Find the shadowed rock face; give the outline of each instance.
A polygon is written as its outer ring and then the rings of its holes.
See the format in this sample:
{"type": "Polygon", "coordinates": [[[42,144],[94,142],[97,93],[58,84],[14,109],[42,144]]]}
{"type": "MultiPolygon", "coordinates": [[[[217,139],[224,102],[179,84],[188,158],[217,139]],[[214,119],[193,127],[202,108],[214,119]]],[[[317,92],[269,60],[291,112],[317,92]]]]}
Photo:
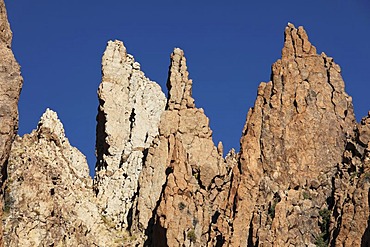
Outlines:
{"type": "MultiPolygon", "coordinates": [[[[6,178],[7,177],[6,172],[7,161],[9,156],[10,149],[18,128],[18,101],[23,81],[23,80],[20,74],[20,67],[15,59],[15,58],[11,49],[12,35],[7,17],[4,1],[0,0],[0,167],[1,171],[0,176],[1,189],[3,189],[6,178]]],[[[0,246],[2,246],[2,230],[0,236],[0,246]]],[[[1,199],[0,207],[2,208],[3,204],[1,199]]],[[[2,228],[0,222],[0,229],[2,228]]]]}
{"type": "Polygon", "coordinates": [[[360,123],[356,126],[354,134],[347,139],[346,149],[343,155],[343,159],[341,163],[338,167],[338,171],[335,177],[334,184],[334,202],[333,213],[331,218],[329,231],[330,235],[330,243],[334,246],[370,246],[370,199],[369,195],[370,183],[370,111],[368,116],[363,118],[360,123]]]}
{"type": "Polygon", "coordinates": [[[94,179],[89,178],[86,159],[78,150],[70,145],[57,114],[48,109],[41,118],[36,130],[22,137],[15,137],[17,126],[17,103],[22,81],[19,68],[10,49],[12,35],[7,21],[4,2],[0,0],[0,135],[3,196],[2,235],[5,246],[236,246],[321,246],[330,244],[334,246],[370,246],[369,188],[370,184],[370,115],[355,123],[351,98],[345,92],[340,67],[324,53],[318,56],[303,27],[296,28],[290,23],[286,28],[282,58],[272,65],[271,82],[260,83],[254,107],[249,110],[242,134],[240,153],[231,150],[224,158],[222,143],[213,144],[209,120],[202,109],[196,107],[192,95],[192,85],[183,51],[177,47],[171,55],[168,82],[168,100],[158,85],[147,78],[121,41],[109,41],[102,60],[102,81],[98,89],[99,105],[97,120],[96,162],[96,175],[94,179]]]}

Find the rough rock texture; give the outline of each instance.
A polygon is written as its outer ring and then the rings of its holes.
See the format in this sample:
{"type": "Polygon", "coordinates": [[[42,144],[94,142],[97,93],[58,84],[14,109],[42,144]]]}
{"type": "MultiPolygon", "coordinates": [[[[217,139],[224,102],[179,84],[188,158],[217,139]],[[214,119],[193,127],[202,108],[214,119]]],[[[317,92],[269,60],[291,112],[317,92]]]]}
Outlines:
{"type": "Polygon", "coordinates": [[[17,105],[23,80],[20,74],[20,67],[15,59],[11,49],[12,33],[7,19],[7,15],[4,2],[5,1],[1,0],[0,3],[0,65],[1,63],[0,72],[0,164],[2,168],[8,157],[12,142],[16,134],[18,127],[18,109],[17,105]]]}
{"type": "Polygon", "coordinates": [[[162,115],[159,127],[159,135],[150,148],[139,181],[139,195],[136,220],[139,230],[145,231],[148,237],[146,245],[161,246],[206,246],[209,241],[216,241],[211,239],[217,235],[212,228],[212,221],[216,222],[217,218],[222,212],[227,198],[232,166],[236,163],[234,154],[230,154],[226,162],[222,156],[222,143],[218,151],[212,140],[212,132],[209,127],[209,121],[202,109],[196,108],[192,96],[192,82],[188,77],[186,62],[183,51],[176,48],[172,54],[168,81],[169,97],[166,110],[162,115]]]}
{"type": "Polygon", "coordinates": [[[273,64],[272,69],[271,82],[260,84],[255,105],[249,112],[241,141],[240,162],[240,177],[238,182],[232,185],[237,189],[235,193],[235,213],[232,229],[231,246],[257,245],[270,246],[311,246],[320,238],[322,231],[319,226],[322,219],[321,213],[333,204],[332,191],[332,180],[345,147],[346,135],[351,134],[355,122],[351,99],[344,91],[344,83],[340,74],[340,68],[332,59],[324,54],[317,55],[315,47],[308,41],[307,34],[301,26],[297,29],[289,23],[285,31],[285,43],[282,52],[282,59],[273,64]]]}
{"type": "MultiPolygon", "coordinates": [[[[12,34],[7,17],[4,1],[0,0],[0,172],[0,188],[1,193],[0,206],[0,217],[2,213],[3,203],[3,185],[6,178],[6,171],[7,161],[13,140],[14,140],[18,127],[18,106],[17,106],[20,93],[23,82],[23,78],[20,74],[20,67],[15,58],[11,49],[12,38],[12,34]]],[[[2,246],[2,226],[0,221],[0,246],[2,246]]]]}
{"type": "Polygon", "coordinates": [[[5,246],[121,246],[123,234],[114,230],[109,222],[99,211],[92,188],[92,180],[89,175],[88,166],[84,155],[75,148],[70,145],[68,140],[65,136],[62,124],[58,119],[56,113],[48,109],[42,116],[37,129],[21,138],[17,137],[12,147],[8,165],[8,178],[6,183],[4,199],[4,213],[3,217],[4,227],[4,240],[5,246]]]}
{"type": "Polygon", "coordinates": [[[370,111],[368,116],[362,119],[361,123],[357,127],[354,135],[348,138],[346,149],[343,155],[343,161],[338,167],[338,172],[335,178],[334,184],[335,188],[334,199],[335,202],[329,229],[327,234],[330,239],[332,246],[370,246],[370,196],[369,192],[370,186],[370,111]]]}
{"type": "Polygon", "coordinates": [[[99,104],[96,148],[97,156],[96,176],[94,186],[102,212],[108,218],[115,223],[117,229],[127,228],[129,221],[129,212],[136,197],[139,175],[142,168],[143,159],[145,159],[146,151],[154,137],[158,135],[158,124],[166,103],[166,99],[159,85],[149,80],[140,69],[140,64],[129,54],[121,41],[109,41],[102,60],[102,72],[103,78],[98,90],[99,104]]]}
{"type": "Polygon", "coordinates": [[[0,0],[0,50],[1,54],[0,89],[0,133],[2,176],[1,182],[4,202],[2,220],[5,246],[257,246],[370,246],[370,114],[357,124],[354,117],[351,98],[345,93],[340,67],[324,54],[318,55],[302,27],[296,28],[290,23],[285,30],[285,41],[281,59],[272,65],[271,82],[260,84],[255,105],[248,113],[241,140],[240,153],[231,150],[224,159],[222,143],[214,145],[208,119],[202,109],[196,108],[192,94],[192,86],[183,51],[177,48],[172,52],[167,85],[169,91],[167,100],[159,86],[148,79],[120,41],[109,41],[102,60],[102,81],[98,91],[99,101],[96,149],[97,159],[95,180],[90,179],[85,157],[75,148],[70,145],[55,111],[46,110],[35,131],[13,141],[17,127],[17,101],[22,81],[18,66],[10,49],[11,35],[3,1],[0,0]]]}

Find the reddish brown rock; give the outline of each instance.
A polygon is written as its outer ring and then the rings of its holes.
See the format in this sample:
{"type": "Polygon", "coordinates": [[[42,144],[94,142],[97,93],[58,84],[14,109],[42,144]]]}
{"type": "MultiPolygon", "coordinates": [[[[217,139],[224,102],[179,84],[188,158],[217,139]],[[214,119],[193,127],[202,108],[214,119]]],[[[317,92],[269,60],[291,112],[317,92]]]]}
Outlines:
{"type": "Polygon", "coordinates": [[[15,58],[11,49],[12,33],[8,21],[4,1],[2,0],[0,2],[0,62],[1,66],[0,75],[0,163],[2,167],[9,156],[10,147],[18,128],[18,101],[23,81],[23,80],[20,74],[20,67],[15,58]]]}
{"type": "MultiPolygon", "coordinates": [[[[0,168],[1,172],[0,177],[0,187],[3,188],[3,184],[6,177],[6,168],[11,146],[18,129],[18,106],[17,106],[20,93],[23,82],[23,78],[20,74],[20,67],[15,58],[11,49],[12,38],[12,34],[7,17],[4,1],[0,0],[0,168]]],[[[2,231],[0,231],[0,246],[2,246],[2,231]]],[[[0,201],[0,208],[3,208],[2,198],[0,201]]],[[[2,211],[0,209],[0,217],[2,211]]],[[[0,222],[0,230],[2,228],[0,222]]]]}
{"type": "Polygon", "coordinates": [[[285,43],[282,52],[282,59],[277,61],[272,67],[272,81],[260,84],[255,105],[249,112],[241,141],[240,166],[240,182],[232,185],[237,188],[235,199],[235,216],[232,227],[233,231],[230,244],[234,246],[257,245],[269,246],[306,245],[314,244],[322,232],[319,226],[321,219],[319,212],[330,207],[332,187],[331,182],[345,147],[346,135],[351,133],[355,122],[351,99],[344,91],[344,83],[340,74],[340,68],[332,59],[324,54],[317,55],[315,47],[311,45],[303,28],[296,29],[291,23],[285,29],[285,43]]]}
{"type": "Polygon", "coordinates": [[[334,184],[335,188],[334,195],[335,202],[332,217],[330,223],[330,238],[332,246],[370,246],[370,207],[369,203],[370,175],[370,141],[369,137],[370,133],[370,114],[362,120],[357,126],[355,134],[347,139],[346,149],[343,155],[343,161],[338,167],[338,172],[335,178],[334,184]]]}
{"type": "Polygon", "coordinates": [[[230,179],[230,171],[235,162],[225,162],[219,150],[215,146],[212,140],[212,132],[209,127],[209,121],[202,110],[195,107],[194,100],[191,96],[191,82],[188,78],[188,74],[183,51],[176,48],[171,56],[171,64],[168,82],[169,96],[166,110],[162,115],[159,127],[159,135],[150,148],[139,181],[139,198],[137,208],[137,219],[138,229],[149,231],[147,243],[160,246],[205,246],[217,236],[211,226],[223,212],[225,202],[227,198],[230,179]]]}

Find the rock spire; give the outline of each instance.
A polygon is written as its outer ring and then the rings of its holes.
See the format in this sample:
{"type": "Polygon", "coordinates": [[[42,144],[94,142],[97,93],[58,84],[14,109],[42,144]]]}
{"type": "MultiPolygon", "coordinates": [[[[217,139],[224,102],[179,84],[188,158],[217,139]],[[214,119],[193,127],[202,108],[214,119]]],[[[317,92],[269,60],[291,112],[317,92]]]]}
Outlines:
{"type": "Polygon", "coordinates": [[[351,97],[347,95],[341,75],[341,68],[325,53],[317,54],[304,29],[289,23],[285,30],[285,40],[281,58],[272,65],[271,81],[260,83],[254,107],[249,110],[240,143],[240,152],[231,151],[223,158],[223,143],[214,144],[208,118],[202,109],[196,107],[192,95],[192,85],[183,51],[176,47],[171,55],[167,84],[168,100],[159,85],[147,78],[121,41],[109,41],[102,59],[102,80],[98,90],[99,105],[97,119],[96,150],[97,158],[95,179],[90,178],[85,156],[68,142],[63,125],[54,111],[47,109],[41,118],[36,129],[22,137],[16,136],[18,116],[17,103],[22,81],[19,68],[10,49],[12,35],[7,21],[4,2],[0,0],[0,150],[2,205],[1,246],[250,246],[370,246],[370,210],[369,199],[370,177],[370,114],[359,123],[355,121],[351,97]]]}
{"type": "Polygon", "coordinates": [[[222,211],[227,200],[227,192],[230,185],[230,172],[234,163],[232,158],[225,160],[214,145],[208,119],[203,110],[195,107],[193,98],[191,96],[192,82],[189,78],[183,51],[176,47],[171,55],[171,63],[168,81],[169,96],[166,111],[162,114],[159,129],[159,135],[154,141],[149,150],[139,181],[139,197],[137,207],[136,223],[139,230],[146,230],[148,239],[145,244],[163,246],[176,246],[181,243],[188,247],[193,244],[201,246],[207,246],[216,234],[210,223],[213,217],[222,211]]]}
{"type": "Polygon", "coordinates": [[[47,109],[40,119],[37,129],[22,137],[17,137],[13,144],[7,169],[8,177],[4,191],[4,240],[5,246],[121,246],[116,241],[122,241],[123,235],[111,229],[111,224],[102,216],[97,204],[92,188],[92,180],[90,176],[85,156],[76,148],[71,146],[64,133],[63,125],[58,118],[56,113],[51,110],[47,109]]]}
{"type": "Polygon", "coordinates": [[[188,108],[195,108],[194,100],[192,97],[192,80],[188,78],[189,74],[187,69],[186,60],[183,50],[176,47],[171,55],[171,62],[167,84],[169,98],[167,104],[167,108],[171,110],[175,109],[178,110],[188,108]]]}
{"type": "Polygon", "coordinates": [[[158,132],[160,117],[165,108],[166,98],[158,84],[149,80],[140,69],[140,64],[134,60],[132,55],[127,54],[124,44],[120,41],[109,41],[102,59],[102,72],[103,78],[98,90],[99,103],[96,149],[97,157],[95,184],[94,186],[104,216],[115,222],[116,229],[125,229],[129,226],[128,215],[136,195],[139,176],[147,150],[158,132]]]}
{"type": "Polygon", "coordinates": [[[314,244],[322,232],[319,226],[322,219],[319,212],[329,212],[332,205],[333,177],[346,145],[346,136],[350,135],[355,124],[351,97],[346,94],[340,68],[332,59],[324,54],[317,55],[315,47],[311,45],[303,28],[296,29],[291,23],[285,28],[285,41],[281,59],[272,65],[271,82],[260,84],[255,106],[249,111],[241,140],[240,163],[240,182],[233,185],[238,188],[235,196],[236,206],[231,245],[242,246],[246,244],[272,246],[314,244]]]}

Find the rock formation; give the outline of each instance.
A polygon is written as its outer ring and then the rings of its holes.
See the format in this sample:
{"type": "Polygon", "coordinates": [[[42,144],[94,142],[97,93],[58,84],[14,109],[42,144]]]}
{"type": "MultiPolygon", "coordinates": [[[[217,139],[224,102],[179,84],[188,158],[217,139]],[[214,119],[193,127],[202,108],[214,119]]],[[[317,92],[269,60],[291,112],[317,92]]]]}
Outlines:
{"type": "Polygon", "coordinates": [[[159,127],[159,135],[154,141],[149,150],[139,182],[139,196],[137,210],[138,229],[145,230],[149,238],[146,244],[162,246],[178,246],[182,244],[186,246],[206,246],[212,232],[210,223],[221,211],[226,201],[230,182],[230,171],[235,162],[226,162],[222,156],[222,152],[218,151],[212,140],[212,132],[209,127],[209,121],[202,109],[196,108],[192,96],[192,82],[188,77],[186,62],[183,51],[176,48],[172,54],[168,81],[169,97],[167,103],[166,110],[162,115],[159,127]]]}
{"type": "Polygon", "coordinates": [[[8,21],[4,1],[0,1],[0,62],[1,64],[0,79],[1,84],[0,89],[0,130],[1,128],[0,137],[0,163],[2,168],[8,157],[12,142],[18,129],[18,101],[23,81],[23,80],[20,74],[20,67],[16,61],[11,49],[12,35],[8,21]]]}
{"type": "Polygon", "coordinates": [[[17,102],[22,82],[18,66],[10,49],[11,35],[3,1],[0,4],[1,31],[0,114],[3,206],[2,219],[5,246],[231,246],[370,246],[370,240],[370,114],[359,123],[355,122],[351,97],[346,94],[339,65],[323,53],[318,56],[303,27],[296,28],[290,23],[286,28],[282,58],[272,65],[271,82],[259,84],[255,106],[249,110],[242,134],[240,152],[230,151],[224,158],[222,143],[214,145],[208,119],[202,108],[196,108],[192,93],[192,85],[183,51],[176,47],[171,55],[167,85],[169,94],[167,100],[158,84],[147,79],[121,41],[109,41],[102,60],[102,81],[98,89],[99,105],[97,118],[96,151],[97,158],[95,179],[90,179],[85,156],[71,145],[65,135],[63,127],[55,112],[48,109],[41,118],[36,130],[14,140],[17,127],[17,102]]]}
{"type": "Polygon", "coordinates": [[[117,229],[127,228],[129,223],[128,217],[137,193],[138,181],[147,149],[158,132],[158,124],[166,102],[165,97],[159,85],[149,80],[140,69],[140,64],[134,60],[133,56],[128,54],[122,42],[118,41],[109,41],[102,60],[102,71],[103,77],[98,92],[99,101],[96,149],[97,159],[95,183],[94,188],[96,192],[100,206],[105,217],[115,223],[117,229]]]}
{"type": "Polygon", "coordinates": [[[268,246],[305,245],[313,245],[322,233],[320,229],[320,210],[329,210],[332,205],[332,179],[336,172],[336,168],[341,159],[345,146],[346,136],[351,134],[355,122],[351,99],[344,91],[344,84],[340,74],[340,68],[332,59],[324,54],[317,55],[315,47],[311,45],[303,28],[296,28],[290,23],[285,30],[285,41],[281,59],[272,66],[271,82],[260,84],[255,105],[249,112],[241,141],[240,160],[240,182],[232,185],[238,188],[235,197],[236,204],[231,246],[258,245],[268,246]]]}
{"type": "Polygon", "coordinates": [[[122,246],[125,235],[116,231],[109,220],[102,215],[97,205],[96,199],[92,189],[92,180],[90,176],[85,156],[75,148],[70,145],[68,140],[65,136],[63,126],[57,117],[56,113],[48,109],[41,118],[36,130],[22,137],[17,137],[12,147],[8,165],[8,177],[5,190],[4,217],[4,240],[5,246],[122,246]]]}
{"type": "MultiPolygon", "coordinates": [[[[0,171],[1,169],[0,178],[0,185],[1,191],[0,208],[3,208],[3,192],[4,182],[7,177],[6,170],[10,149],[18,129],[18,101],[23,81],[22,77],[20,74],[20,67],[15,58],[11,49],[12,37],[12,32],[7,17],[4,0],[0,0],[0,77],[0,171]]],[[[0,246],[2,246],[2,226],[0,222],[0,246]]],[[[0,217],[2,211],[0,209],[0,217]]]]}

